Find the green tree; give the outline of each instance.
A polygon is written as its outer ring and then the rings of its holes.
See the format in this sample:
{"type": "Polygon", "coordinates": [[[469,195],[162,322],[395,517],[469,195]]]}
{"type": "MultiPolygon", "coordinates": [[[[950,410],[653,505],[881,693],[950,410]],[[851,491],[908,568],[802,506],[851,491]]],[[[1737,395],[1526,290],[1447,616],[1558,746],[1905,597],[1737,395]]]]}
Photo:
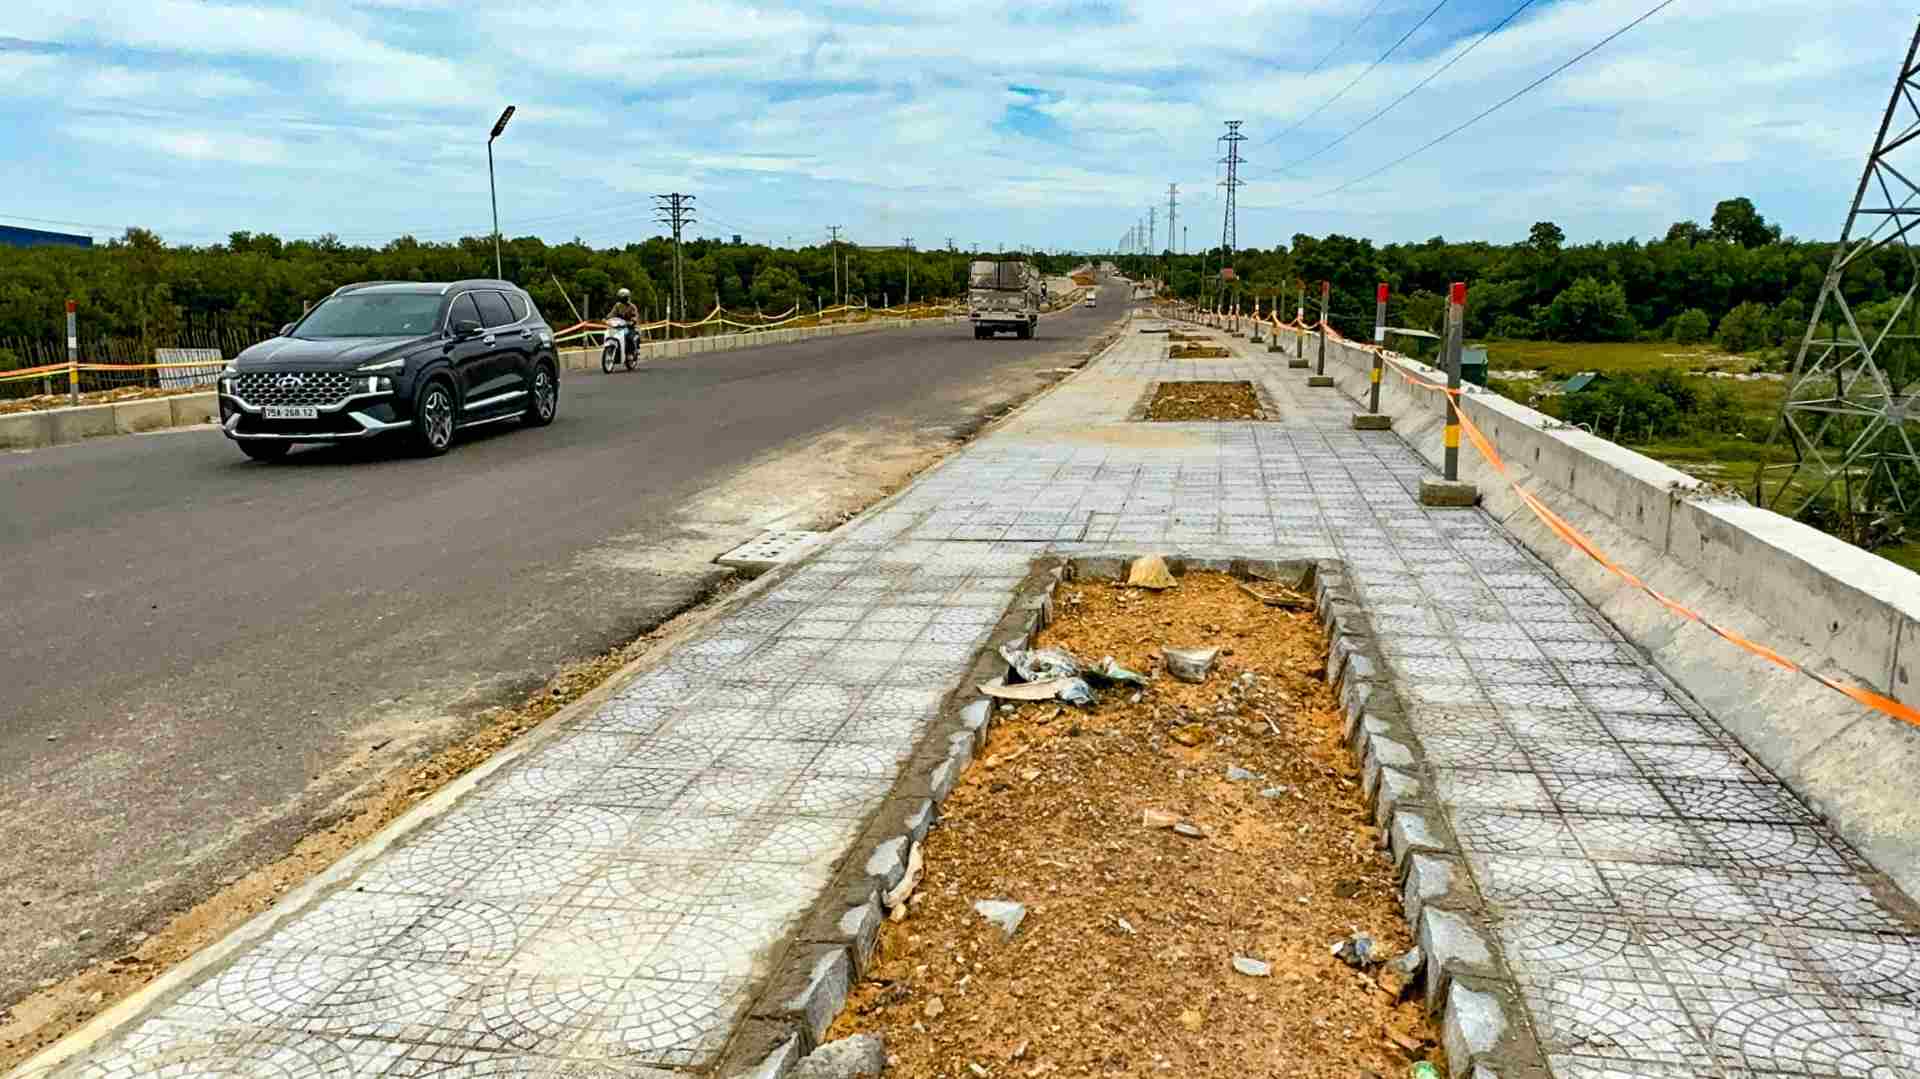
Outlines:
{"type": "Polygon", "coordinates": [[[1711,221],[1711,231],[1714,238],[1746,248],[1758,247],[1777,242],[1781,233],[1780,228],[1765,221],[1749,198],[1742,197],[1720,201],[1716,206],[1711,221]]]}
{"type": "Polygon", "coordinates": [[[1689,308],[1674,319],[1672,331],[1672,338],[1675,343],[1686,345],[1698,344],[1708,339],[1711,334],[1712,326],[1708,315],[1698,308],[1689,308]]]}
{"type": "Polygon", "coordinates": [[[1542,221],[1534,224],[1530,230],[1528,244],[1535,250],[1544,253],[1557,253],[1561,248],[1565,240],[1564,231],[1556,224],[1550,221],[1542,221]]]}
{"type": "Polygon", "coordinates": [[[1722,318],[1716,338],[1720,347],[1730,352],[1742,353],[1768,345],[1770,336],[1770,318],[1768,310],[1764,305],[1749,301],[1735,307],[1722,318]]]}
{"type": "Polygon", "coordinates": [[[1623,290],[1618,283],[1603,283],[1593,277],[1582,277],[1556,296],[1548,307],[1545,327],[1552,339],[1570,341],[1619,341],[1632,339],[1636,330],[1623,290]]]}

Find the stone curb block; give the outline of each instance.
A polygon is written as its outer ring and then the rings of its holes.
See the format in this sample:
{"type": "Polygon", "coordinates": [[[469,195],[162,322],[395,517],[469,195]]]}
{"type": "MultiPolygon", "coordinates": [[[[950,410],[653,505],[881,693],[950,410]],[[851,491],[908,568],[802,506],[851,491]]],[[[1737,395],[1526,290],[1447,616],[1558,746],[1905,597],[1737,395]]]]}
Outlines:
{"type": "Polygon", "coordinates": [[[1545,1079],[1548,1072],[1539,1062],[1543,1057],[1531,1034],[1513,987],[1503,982],[1463,975],[1449,992],[1441,1015],[1442,1043],[1447,1052],[1450,1079],[1479,1079],[1486,1075],[1501,1079],[1545,1079]]]}
{"type": "Polygon", "coordinates": [[[1433,822],[1426,810],[1413,807],[1398,807],[1391,815],[1388,828],[1389,846],[1396,871],[1404,871],[1407,860],[1414,851],[1440,852],[1450,850],[1451,846],[1444,837],[1444,831],[1433,822]]]}
{"type": "Polygon", "coordinates": [[[1418,926],[1418,941],[1426,956],[1427,993],[1429,1001],[1440,1001],[1446,998],[1450,980],[1462,974],[1487,976],[1495,972],[1493,947],[1483,930],[1466,914],[1430,907],[1423,910],[1418,926]]]}
{"type": "Polygon", "coordinates": [[[817,946],[791,957],[765,1000],[774,1002],[769,1011],[758,1013],[756,1017],[795,1024],[803,1052],[809,1052],[819,1045],[827,1029],[844,1006],[852,985],[852,967],[847,947],[839,946],[817,946]]]}
{"type": "Polygon", "coordinates": [[[1431,907],[1452,909],[1470,904],[1473,898],[1470,892],[1464,862],[1451,855],[1416,851],[1408,860],[1402,890],[1403,907],[1410,924],[1419,925],[1426,910],[1431,907]]]}

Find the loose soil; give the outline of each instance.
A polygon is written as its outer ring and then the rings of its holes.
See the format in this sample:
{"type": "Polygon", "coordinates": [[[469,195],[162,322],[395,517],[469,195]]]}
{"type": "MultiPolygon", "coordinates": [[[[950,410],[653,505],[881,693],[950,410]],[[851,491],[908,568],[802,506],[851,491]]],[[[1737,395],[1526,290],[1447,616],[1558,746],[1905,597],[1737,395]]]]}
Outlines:
{"type": "MultiPolygon", "coordinates": [[[[85,392],[79,395],[79,405],[94,405],[208,392],[210,387],[196,386],[183,388],[125,387],[110,390],[85,392]]],[[[71,403],[69,395],[64,393],[42,394],[8,400],[0,400],[0,415],[69,407],[71,403]]],[[[64,371],[52,375],[55,385],[65,385],[66,375],[64,371]]]]}
{"type": "Polygon", "coordinates": [[[1147,410],[1147,420],[1161,422],[1174,422],[1216,420],[1259,420],[1265,418],[1259,399],[1249,381],[1191,381],[1160,383],[1147,410]]]}
{"type": "Polygon", "coordinates": [[[1413,1059],[1438,1059],[1437,1034],[1418,999],[1404,1002],[1330,953],[1332,945],[1361,930],[1390,958],[1411,947],[1389,865],[1343,741],[1335,700],[1323,681],[1326,644],[1313,615],[1265,606],[1224,574],[1190,574],[1161,594],[1104,583],[1064,583],[1056,593],[1055,622],[1040,640],[1090,661],[1108,655],[1154,679],[1139,699],[1110,689],[1090,711],[1029,703],[1001,714],[986,751],[958,784],[924,846],[925,874],[903,920],[884,926],[876,959],[828,1036],[880,1033],[899,1079],[970,1079],[974,1076],[1403,1076],[1413,1059]],[[1176,683],[1160,669],[1160,645],[1223,648],[1205,684],[1176,683]],[[1010,942],[972,908],[987,898],[1024,902],[1027,916],[1010,942]],[[1146,822],[1149,812],[1198,827],[1205,836],[1192,839],[1146,822]],[[1236,973],[1236,955],[1271,963],[1270,978],[1236,973]],[[1229,781],[1229,765],[1259,774],[1253,780],[1229,781]]]}
{"type": "Polygon", "coordinates": [[[1169,359],[1211,359],[1228,358],[1232,355],[1229,350],[1217,346],[1186,345],[1172,347],[1169,351],[1169,359]]]}

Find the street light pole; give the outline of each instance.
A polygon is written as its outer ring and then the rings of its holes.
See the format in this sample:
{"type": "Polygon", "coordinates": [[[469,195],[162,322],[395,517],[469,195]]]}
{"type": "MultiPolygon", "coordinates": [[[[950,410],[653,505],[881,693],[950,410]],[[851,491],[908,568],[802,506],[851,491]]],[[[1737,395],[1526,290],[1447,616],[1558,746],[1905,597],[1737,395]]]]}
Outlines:
{"type": "Polygon", "coordinates": [[[504,279],[501,258],[501,239],[498,219],[497,194],[494,177],[493,142],[503,133],[515,111],[516,106],[508,105],[494,125],[487,141],[487,149],[489,172],[490,200],[492,206],[493,228],[493,236],[496,258],[496,279],[504,279]]]}

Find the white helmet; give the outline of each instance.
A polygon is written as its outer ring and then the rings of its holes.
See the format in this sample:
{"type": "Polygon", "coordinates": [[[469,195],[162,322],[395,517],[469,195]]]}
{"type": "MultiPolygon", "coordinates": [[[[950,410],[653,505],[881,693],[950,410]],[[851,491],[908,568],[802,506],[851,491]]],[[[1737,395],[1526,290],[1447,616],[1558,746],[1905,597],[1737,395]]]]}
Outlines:
{"type": "Polygon", "coordinates": [[[626,288],[619,289],[617,294],[620,299],[626,299],[630,298],[630,290],[626,288]]]}

